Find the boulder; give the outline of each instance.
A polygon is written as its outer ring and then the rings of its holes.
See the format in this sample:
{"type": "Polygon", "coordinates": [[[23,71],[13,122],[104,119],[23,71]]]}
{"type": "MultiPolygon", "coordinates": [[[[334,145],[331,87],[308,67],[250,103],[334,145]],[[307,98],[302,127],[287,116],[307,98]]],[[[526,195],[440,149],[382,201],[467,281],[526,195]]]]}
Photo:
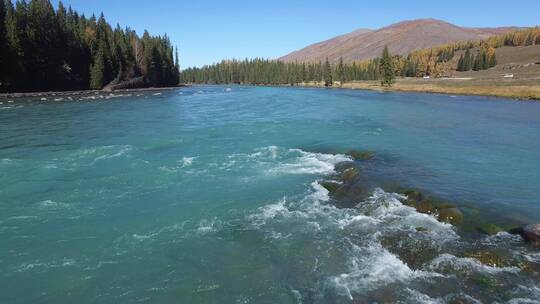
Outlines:
{"type": "Polygon", "coordinates": [[[329,193],[333,193],[337,191],[341,185],[342,184],[336,183],[338,182],[328,181],[323,181],[325,182],[321,182],[320,185],[325,188],[325,189],[329,191],[329,193]]]}
{"type": "Polygon", "coordinates": [[[416,190],[409,189],[402,192],[402,194],[403,194],[408,197],[408,201],[411,202],[418,202],[422,200],[423,198],[423,197],[422,193],[416,190]]]}
{"type": "Polygon", "coordinates": [[[439,209],[438,212],[438,219],[443,222],[449,223],[453,225],[457,225],[463,221],[463,213],[457,208],[445,208],[443,209],[439,209]]]}
{"type": "Polygon", "coordinates": [[[425,201],[418,202],[415,207],[418,212],[426,214],[432,214],[436,213],[436,209],[435,208],[430,200],[423,200],[425,201]]]}
{"type": "Polygon", "coordinates": [[[342,173],[343,172],[348,169],[352,168],[356,168],[356,164],[354,162],[350,161],[344,161],[346,162],[341,162],[335,165],[334,167],[335,171],[342,173]]]}
{"type": "Polygon", "coordinates": [[[346,153],[346,154],[352,157],[353,159],[358,160],[368,160],[372,159],[375,155],[375,153],[371,151],[363,151],[351,150],[346,153]]]}
{"type": "Polygon", "coordinates": [[[347,169],[342,173],[341,177],[344,182],[349,183],[353,181],[357,178],[359,174],[359,170],[357,168],[353,167],[348,169],[347,169]]]}
{"type": "Polygon", "coordinates": [[[333,193],[334,203],[336,207],[341,208],[352,208],[356,206],[360,202],[367,198],[371,193],[360,183],[347,183],[349,184],[344,184],[340,187],[333,193]]]}
{"type": "Polygon", "coordinates": [[[531,224],[524,227],[523,226],[522,232],[522,236],[527,240],[536,243],[540,243],[540,224],[531,224]]]}

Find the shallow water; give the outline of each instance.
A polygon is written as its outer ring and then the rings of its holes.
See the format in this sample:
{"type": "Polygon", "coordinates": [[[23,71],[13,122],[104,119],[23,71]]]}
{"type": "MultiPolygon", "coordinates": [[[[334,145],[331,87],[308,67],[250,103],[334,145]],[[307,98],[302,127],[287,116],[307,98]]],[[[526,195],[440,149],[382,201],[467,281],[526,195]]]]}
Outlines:
{"type": "Polygon", "coordinates": [[[125,93],[121,96],[82,96],[69,100],[51,96],[45,100],[0,100],[0,268],[0,303],[325,303],[406,302],[442,303],[460,301],[467,303],[490,302],[534,303],[540,296],[539,276],[540,250],[505,232],[489,237],[465,232],[401,204],[401,196],[390,191],[398,186],[416,188],[469,210],[466,216],[503,223],[540,222],[540,104],[478,97],[288,88],[233,87],[203,86],[167,91],[125,93]],[[343,153],[349,149],[376,151],[376,159],[359,163],[371,194],[355,208],[341,209],[334,207],[327,191],[316,183],[334,173],[334,165],[350,159],[343,153]],[[509,261],[503,265],[485,265],[473,256],[479,251],[497,252],[509,261]]]}

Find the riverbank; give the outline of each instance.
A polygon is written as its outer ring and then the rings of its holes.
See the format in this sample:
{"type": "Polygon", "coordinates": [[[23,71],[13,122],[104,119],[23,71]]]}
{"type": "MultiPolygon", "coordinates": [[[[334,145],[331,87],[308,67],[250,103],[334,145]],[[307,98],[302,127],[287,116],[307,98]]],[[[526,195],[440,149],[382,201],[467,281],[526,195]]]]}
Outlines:
{"type": "Polygon", "coordinates": [[[182,87],[188,87],[189,85],[182,84],[177,86],[171,87],[152,87],[146,88],[128,89],[116,90],[112,91],[96,90],[87,90],[65,91],[34,92],[24,92],[4,93],[0,93],[0,99],[21,98],[36,98],[49,96],[62,97],[77,96],[81,95],[104,94],[118,93],[141,92],[147,91],[166,90],[171,90],[182,87]]]}
{"type": "MultiPolygon", "coordinates": [[[[354,89],[384,91],[413,92],[464,95],[487,96],[517,99],[520,100],[540,100],[540,86],[537,80],[496,80],[477,80],[465,78],[461,79],[452,78],[442,79],[431,79],[404,78],[397,79],[395,84],[391,87],[382,87],[379,81],[360,81],[348,82],[336,85],[332,88],[354,89]]],[[[324,87],[324,82],[310,82],[298,84],[299,86],[310,87],[324,87]]]]}

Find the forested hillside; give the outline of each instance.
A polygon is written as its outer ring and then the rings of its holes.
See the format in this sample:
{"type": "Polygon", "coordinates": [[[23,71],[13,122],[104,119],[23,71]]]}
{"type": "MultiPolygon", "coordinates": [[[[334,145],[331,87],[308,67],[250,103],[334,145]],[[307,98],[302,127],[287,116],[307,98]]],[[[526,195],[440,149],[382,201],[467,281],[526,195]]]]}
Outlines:
{"type": "MultiPolygon", "coordinates": [[[[185,69],[182,74],[182,81],[192,83],[237,83],[260,84],[296,84],[315,81],[330,84],[334,81],[346,82],[357,80],[380,80],[380,58],[369,60],[344,64],[342,59],[333,65],[328,61],[316,63],[289,63],[276,60],[257,59],[240,61],[236,60],[223,61],[217,64],[196,68],[185,69]]],[[[454,71],[485,70],[497,65],[495,49],[504,46],[527,46],[540,44],[540,28],[531,28],[531,29],[516,31],[496,36],[480,41],[463,41],[415,51],[405,56],[397,55],[392,56],[392,65],[395,76],[408,77],[419,77],[428,76],[437,77],[446,76],[454,71]]]]}
{"type": "Polygon", "coordinates": [[[113,29],[102,14],[99,18],[81,15],[60,3],[55,11],[49,0],[40,0],[22,1],[0,0],[0,91],[8,92],[19,91],[45,91],[68,90],[101,89],[107,85],[111,87],[172,86],[179,83],[179,66],[177,53],[175,60],[173,47],[167,36],[151,36],[147,31],[140,38],[135,31],[128,28],[123,29],[118,25],[113,29]]]}

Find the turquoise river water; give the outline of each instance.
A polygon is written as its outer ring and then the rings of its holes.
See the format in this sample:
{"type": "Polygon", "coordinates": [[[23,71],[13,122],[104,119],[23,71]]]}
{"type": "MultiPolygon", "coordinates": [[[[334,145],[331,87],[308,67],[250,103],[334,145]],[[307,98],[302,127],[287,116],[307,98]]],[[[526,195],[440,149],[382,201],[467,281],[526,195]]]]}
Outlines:
{"type": "Polygon", "coordinates": [[[0,99],[0,303],[462,303],[540,303],[540,249],[507,232],[488,236],[442,223],[401,203],[404,198],[390,190],[400,187],[416,188],[464,209],[465,218],[492,221],[499,225],[540,222],[540,103],[478,97],[293,88],[198,86],[171,90],[63,97],[53,96],[30,99],[0,99]],[[336,208],[328,191],[318,183],[334,173],[334,165],[351,159],[343,153],[350,149],[375,151],[373,160],[358,162],[370,194],[350,208],[336,208]],[[501,254],[508,262],[491,266],[470,254],[473,250],[501,254]]]}

